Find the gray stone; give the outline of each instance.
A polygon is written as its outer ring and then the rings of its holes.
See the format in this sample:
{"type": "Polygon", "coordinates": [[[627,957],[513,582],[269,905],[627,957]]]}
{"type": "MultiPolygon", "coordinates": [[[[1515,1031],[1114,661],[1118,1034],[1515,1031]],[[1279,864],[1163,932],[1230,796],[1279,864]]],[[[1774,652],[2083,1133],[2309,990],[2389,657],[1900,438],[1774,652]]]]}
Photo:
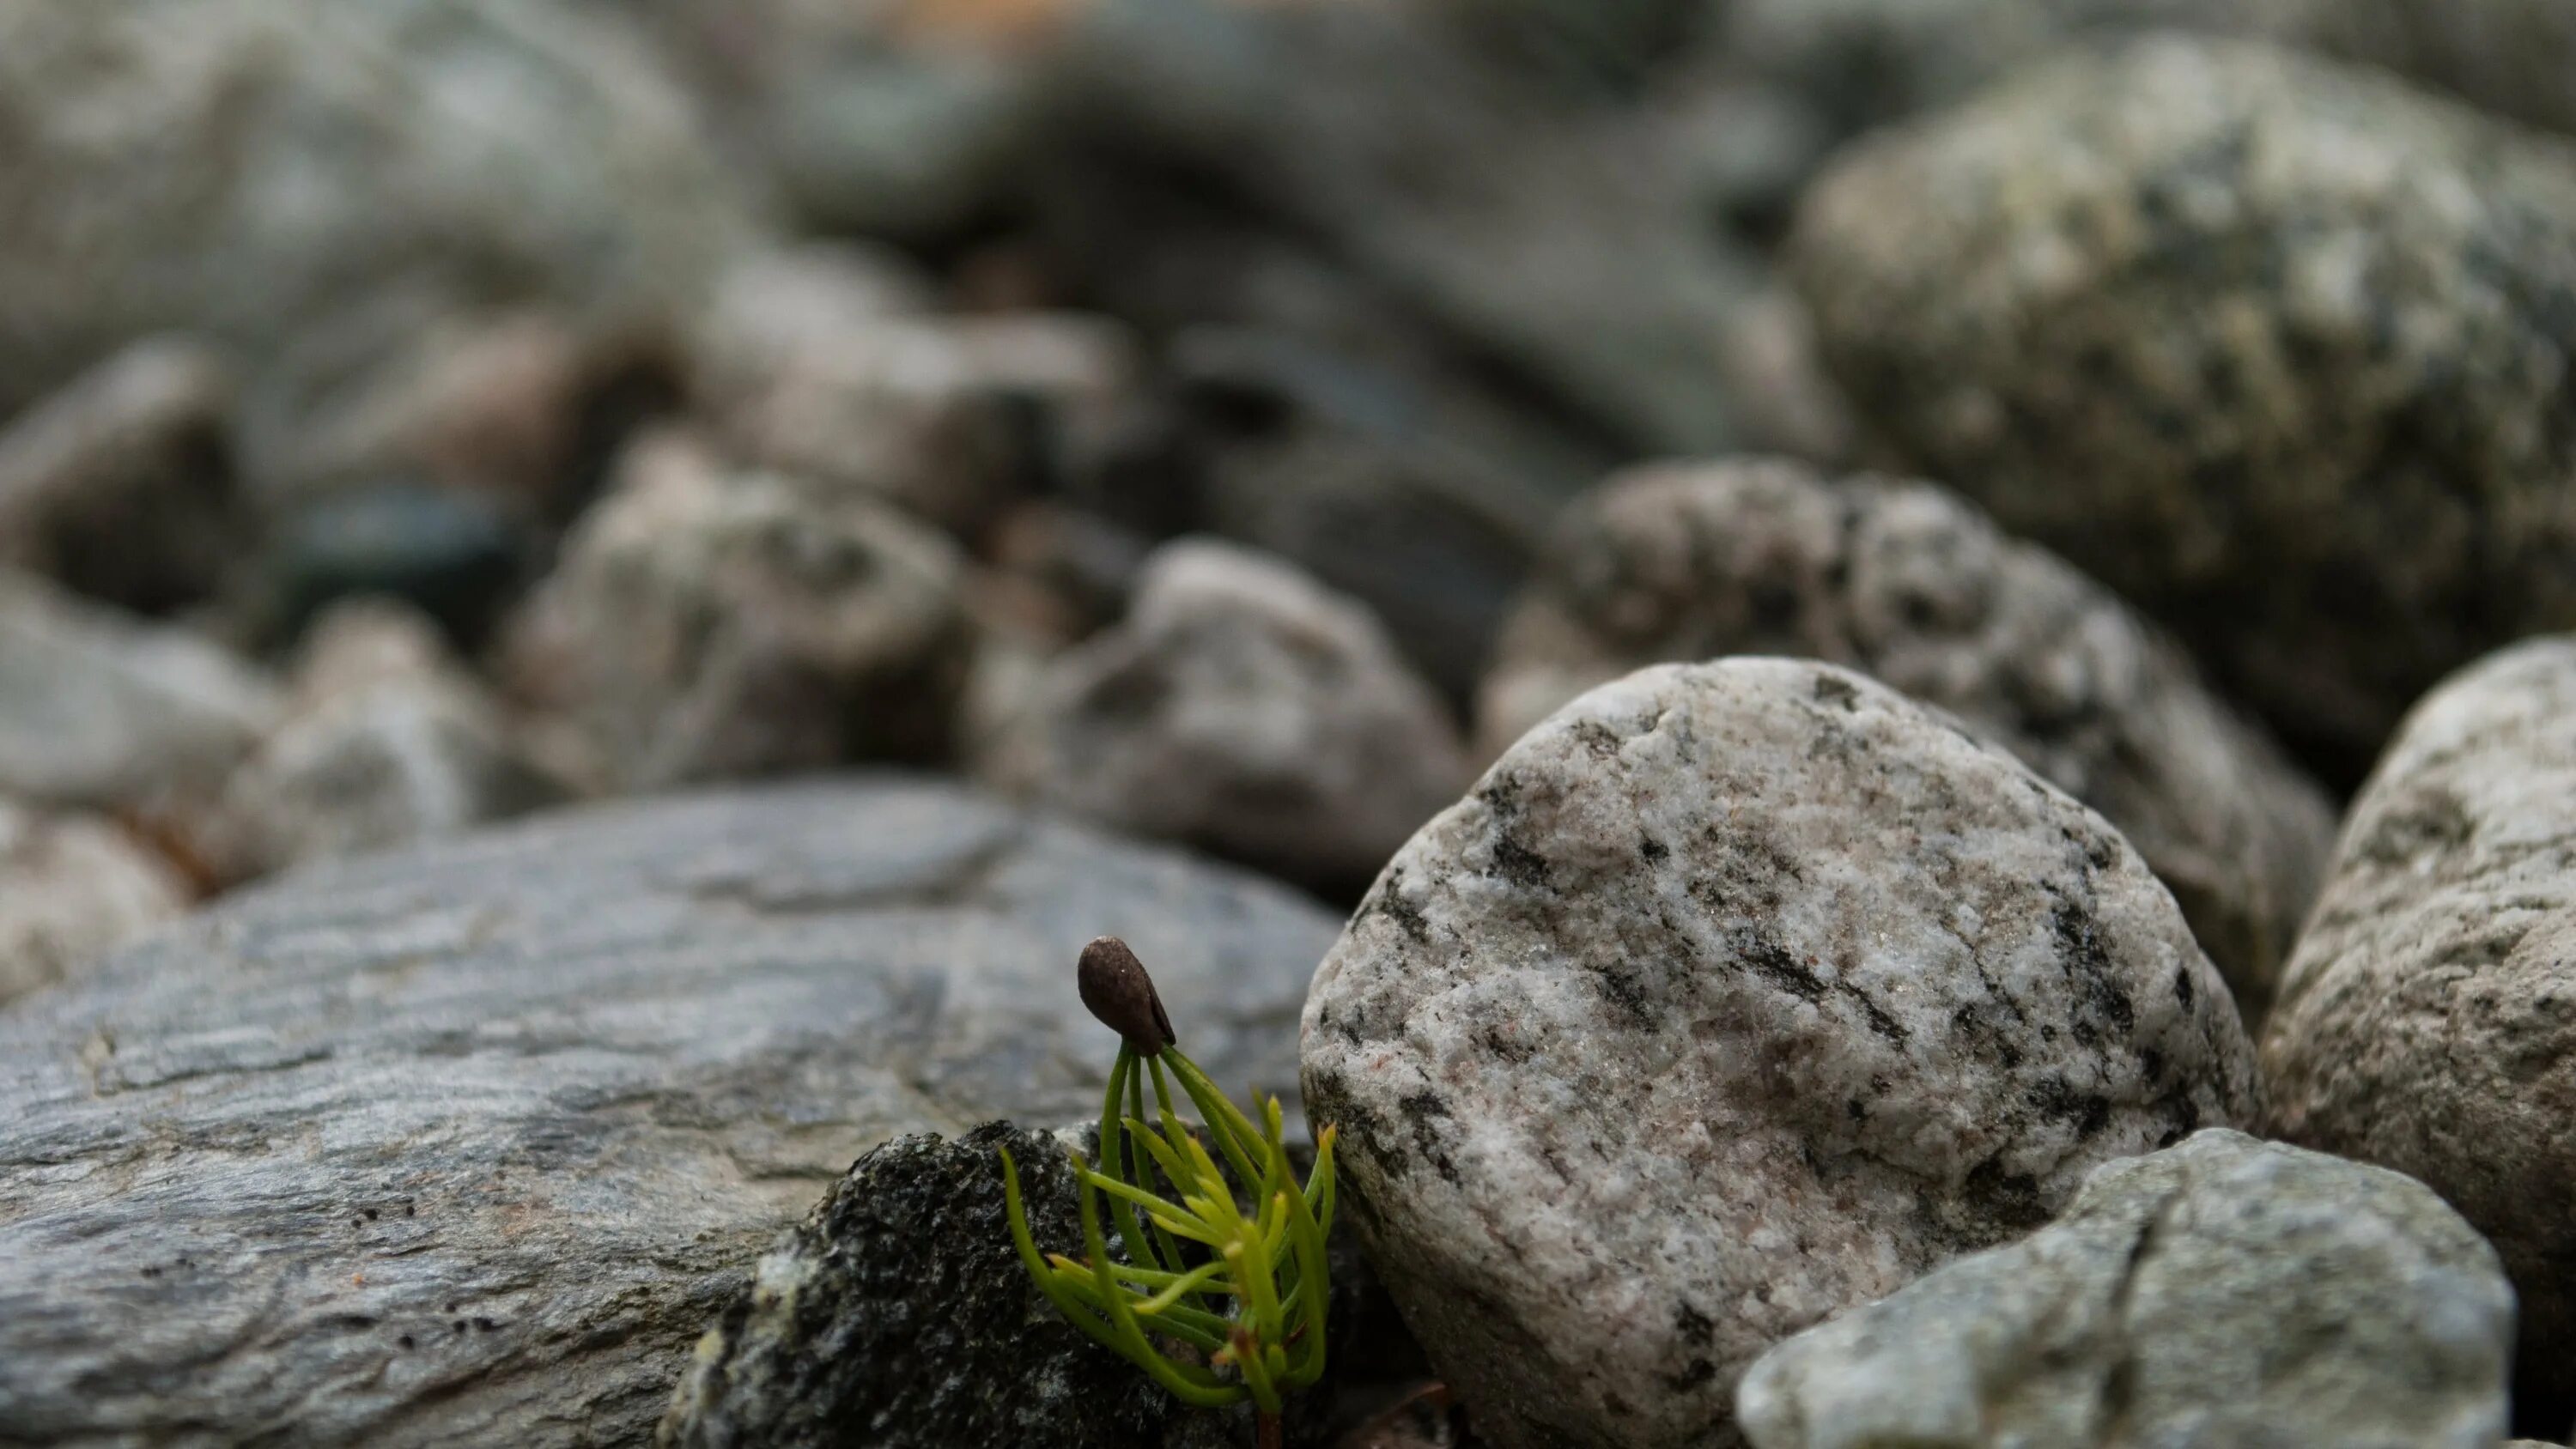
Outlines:
{"type": "Polygon", "coordinates": [[[731,471],[685,434],[655,433],[629,446],[611,495],[592,509],[566,541],[558,567],[508,625],[503,674],[517,697],[560,721],[583,783],[612,790],[811,768],[857,758],[927,758],[945,752],[967,642],[956,550],[942,536],[884,504],[856,496],[828,502],[774,474],[731,471]]]}
{"type": "Polygon", "coordinates": [[[85,970],[116,949],[186,910],[188,884],[164,861],[109,821],[83,813],[45,814],[0,799],[0,1004],[85,970]]]}
{"type": "Polygon", "coordinates": [[[35,578],[0,572],[0,792],[29,802],[113,811],[180,814],[211,801],[229,772],[273,718],[276,702],[273,685],[254,667],[182,630],[152,625],[71,598],[35,578]]]}
{"type": "Polygon", "coordinates": [[[568,7],[493,0],[391,0],[352,7],[328,0],[108,0],[80,5],[12,4],[0,50],[0,127],[9,133],[12,162],[0,175],[0,213],[15,218],[0,246],[0,295],[11,299],[0,347],[0,411],[22,402],[133,337],[173,328],[207,333],[271,370],[294,371],[285,350],[340,311],[400,290],[428,289],[465,301],[554,297],[603,327],[653,322],[694,290],[747,226],[744,210],[700,136],[686,100],[633,37],[568,7]]]}
{"type": "Polygon", "coordinates": [[[280,721],[228,780],[220,807],[217,852],[228,877],[266,875],[296,862],[404,844],[514,815],[562,799],[565,790],[522,752],[497,700],[452,654],[428,620],[390,601],[366,601],[342,605],[324,618],[307,641],[280,721]]]}
{"type": "Polygon", "coordinates": [[[2225,685],[2265,714],[2293,747],[2354,779],[2408,702],[2448,670],[2505,640],[2576,619],[2576,396],[2565,389],[2563,359],[2576,349],[2576,152],[2425,97],[2388,78],[2249,44],[2159,39],[2047,66],[1950,115],[1854,148],[1809,195],[1791,252],[1834,372],[1908,465],[1967,490],[2011,530],[2052,547],[2182,633],[2225,685]]]}
{"type": "Polygon", "coordinates": [[[2289,964],[2262,1050],[2276,1131],[2287,1139],[2407,1173],[2434,1188],[2495,1244],[2520,1295],[2523,1324],[2517,1392],[2559,1404],[2551,1432],[2576,1413],[2576,1133],[2576,873],[2569,856],[2576,818],[2576,640],[2561,636],[2512,647],[2457,675],[2415,708],[2347,817],[2326,888],[2289,964]]]}
{"type": "Polygon", "coordinates": [[[1737,1392],[1737,1418],[1755,1449],[1901,1444],[1918,1449],[2155,1445],[2217,1449],[2495,1449],[2505,1429],[2515,1299],[2489,1246],[2426,1186],[2398,1174],[2213,1128],[2167,1150],[2098,1168],[2057,1221],[2024,1241],[1954,1262],[1894,1294],[1776,1346],[1748,1371],[1737,1392]]]}
{"type": "Polygon", "coordinates": [[[19,416],[0,437],[0,563],[48,575],[79,592],[137,610],[157,612],[200,600],[215,591],[240,548],[228,415],[233,389],[231,370],[215,352],[186,338],[162,337],[135,343],[19,416]]]}
{"type": "Polygon", "coordinates": [[[904,307],[899,281],[866,256],[835,249],[761,258],[729,274],[692,342],[695,398],[733,454],[822,487],[881,498],[971,535],[1035,480],[1045,436],[1098,426],[1128,386],[1137,366],[1132,340],[1109,318],[1039,312],[940,317],[904,307]]]}
{"type": "Polygon", "coordinates": [[[1340,1126],[1351,1216],[1434,1365],[1467,1402],[1479,1436],[1505,1448],[1735,1444],[1728,1406],[1740,1371],[1776,1339],[2046,1221],[2094,1165],[2254,1115],[2253,1055],[2224,988],[2165,891],[2110,825],[1943,716],[1854,672],[1809,661],[1740,659],[1647,669],[1586,695],[1531,733],[1396,856],[1315,977],[1301,1031],[1307,1109],[1340,1126]]]}
{"type": "Polygon", "coordinates": [[[1117,931],[1149,962],[1186,1048],[1222,1082],[1293,1090],[1292,1017],[1334,921],[1283,889],[1178,855],[1023,816],[940,783],[880,778],[626,803],[533,819],[417,849],[315,867],[231,898],[69,985],[0,1012],[0,1424],[44,1444],[633,1444],[647,1439],[702,1332],[734,1301],[757,1260],[863,1150],[901,1132],[959,1133],[997,1114],[1060,1122],[1092,1114],[1114,1039],[1076,1007],[1071,962],[1090,936],[1117,931]]]}
{"type": "Polygon", "coordinates": [[[987,779],[1038,801],[1142,835],[1179,840],[1322,889],[1356,894],[1415,829],[1455,798],[1471,776],[1457,730],[1431,688],[1408,670],[1373,615],[1280,561],[1233,545],[1190,538],[1164,546],[1145,565],[1127,621],[1054,659],[977,765],[987,779]]]}
{"type": "Polygon", "coordinates": [[[1970,504],[1934,484],[1864,476],[1829,480],[1795,463],[1745,462],[1645,467],[1607,481],[1568,510],[1530,586],[1503,628],[1481,697],[1479,743],[1489,759],[1567,699],[1646,664],[1755,653],[1810,657],[1853,667],[1961,719],[2115,824],[2174,893],[2203,948],[2224,971],[2246,1021],[2258,1022],[2332,849],[2333,807],[2263,735],[2210,695],[2180,652],[2109,593],[2044,550],[2009,539],[1970,504]]]}

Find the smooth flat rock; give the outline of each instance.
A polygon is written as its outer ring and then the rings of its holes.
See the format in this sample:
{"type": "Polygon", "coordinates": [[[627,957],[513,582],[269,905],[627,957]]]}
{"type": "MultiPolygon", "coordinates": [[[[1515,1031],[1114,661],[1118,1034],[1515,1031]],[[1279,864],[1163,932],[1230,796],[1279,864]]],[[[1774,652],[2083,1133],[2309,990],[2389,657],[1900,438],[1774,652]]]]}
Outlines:
{"type": "Polygon", "coordinates": [[[959,1133],[995,1115],[1060,1122],[1092,1115],[1113,1039],[1077,1008],[1070,963],[1089,937],[1115,931],[1145,956],[1194,1056],[1223,1082],[1294,1089],[1293,1017],[1335,922],[1285,889],[1175,854],[1024,816],[950,786],[899,777],[865,777],[627,803],[550,815],[407,852],[308,869],[191,918],[80,980],[0,1015],[0,1435],[54,1444],[622,1444],[647,1438],[698,1338],[740,1290],[751,1263],[867,1148],[903,1131],[959,1133]]]}
{"type": "Polygon", "coordinates": [[[2001,1445],[2104,1449],[2141,1445],[2243,1449],[2495,1449],[2505,1428],[2515,1300],[2492,1247],[2427,1187],[2399,1174],[2215,1128],[2164,1151],[2100,1167],[2059,1220],[2019,1243],[1972,1256],[1772,1349],[1744,1377],[1737,1413],[1756,1449],[1819,1449],[1901,1444],[1911,1449],[1981,1449],[2001,1445]]]}
{"type": "Polygon", "coordinates": [[[2522,1344],[2516,1386],[2552,1433],[2576,1416],[2576,854],[2576,638],[2555,635],[2499,652],[2446,682],[2413,711],[2348,816],[2328,883],[2284,975],[2282,1000],[2262,1043],[2276,1131],[2290,1140],[2391,1168],[2426,1181],[2494,1242],[2520,1295],[2522,1344]]]}
{"type": "Polygon", "coordinates": [[[1587,694],[1536,728],[1395,857],[1318,972],[1301,1027],[1306,1103],[1313,1120],[1339,1124],[1350,1217],[1434,1365],[1468,1405],[1478,1436],[1506,1449],[1668,1449],[1739,1444],[1728,1415],[1737,1374],[1775,1340],[2047,1221],[2095,1165],[2254,1115],[2253,1053],[2224,987],[2165,890],[2109,824],[1946,716],[1849,670],[1799,659],[1651,667],[1587,694]]]}

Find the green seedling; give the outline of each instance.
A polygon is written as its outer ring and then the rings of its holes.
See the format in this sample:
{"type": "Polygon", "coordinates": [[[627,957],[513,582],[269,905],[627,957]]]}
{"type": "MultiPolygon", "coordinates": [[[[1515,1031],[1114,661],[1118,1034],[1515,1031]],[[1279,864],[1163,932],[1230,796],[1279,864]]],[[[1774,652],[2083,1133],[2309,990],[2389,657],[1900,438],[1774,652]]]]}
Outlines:
{"type": "Polygon", "coordinates": [[[1238,1109],[1182,1051],[1144,968],[1122,941],[1102,937],[1083,951],[1077,981],[1086,1008],[1123,1037],[1106,1089],[1099,1126],[1099,1170],[1074,1151],[1085,1258],[1040,1253],[1027,1223],[1016,1166],[1002,1151],[1009,1226],[1019,1255],[1039,1290],[1076,1327],[1126,1358],[1182,1402],[1207,1408],[1252,1401],[1261,1449],[1278,1446],[1283,1396],[1314,1383],[1324,1370],[1329,1286],[1324,1248],[1334,1212],[1333,1128],[1319,1132],[1314,1168],[1300,1185],[1282,1142],[1282,1108],[1275,1096],[1258,1102],[1259,1122],[1238,1109]],[[1175,1110],[1174,1084],[1194,1105],[1203,1127],[1194,1133],[1175,1110]],[[1124,1257],[1112,1257],[1103,1223],[1104,1204],[1124,1257]]]}

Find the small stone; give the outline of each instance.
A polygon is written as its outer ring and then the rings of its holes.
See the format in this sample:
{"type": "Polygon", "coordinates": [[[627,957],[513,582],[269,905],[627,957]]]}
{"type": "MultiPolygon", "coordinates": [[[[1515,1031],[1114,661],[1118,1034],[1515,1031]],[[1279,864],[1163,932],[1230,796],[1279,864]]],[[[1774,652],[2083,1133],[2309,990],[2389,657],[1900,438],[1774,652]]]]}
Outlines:
{"type": "Polygon", "coordinates": [[[171,867],[110,822],[84,813],[46,815],[0,800],[0,1003],[75,975],[156,926],[181,914],[188,904],[188,886],[171,867]]]}
{"type": "Polygon", "coordinates": [[[1775,1347],[1748,1371],[1737,1392],[1737,1418],[1755,1449],[1821,1449],[1896,1443],[1915,1449],[1980,1449],[2002,1443],[2100,1449],[2143,1444],[2333,1446],[2349,1449],[2493,1449],[2505,1429],[2515,1299],[2491,1247],[2430,1189],[2402,1175],[2213,1128],[2167,1150],[2099,1167],[2058,1220],[2022,1242],[1974,1255],[1775,1347]]]}
{"type": "Polygon", "coordinates": [[[2267,738],[2208,692],[2178,649],[2106,591],[2042,549],[2007,538],[1968,502],[1930,483],[1861,476],[1829,480],[1793,462],[1741,462],[1643,467],[1612,478],[1571,506],[1502,634],[1480,698],[1479,745],[1489,759],[1564,701],[1645,664],[1757,653],[1809,657],[1853,667],[1959,718],[2115,824],[2174,893],[2205,951],[2224,971],[2245,1019],[2258,1022],[2333,846],[2333,806],[2267,738]]]}
{"type": "Polygon", "coordinates": [[[2440,1193],[2496,1245],[2521,1300],[2517,1394],[2558,1407],[2539,1427],[2554,1431],[2576,1414],[2576,1069],[2576,869],[2562,843],[2576,836],[2576,638],[2556,636],[2509,648],[2456,675],[2416,706],[2349,812],[2326,888],[2288,966],[2262,1049],[2276,1132],[2285,1139],[2404,1172],[2440,1193]]]}
{"type": "Polygon", "coordinates": [[[1411,673],[1369,611],[1277,560],[1236,546],[1188,538],[1159,549],[1147,562],[1127,621],[1053,660],[1022,712],[977,766],[985,778],[1058,808],[1147,836],[1179,840],[1322,889],[1354,893],[1410,834],[1462,788],[1469,773],[1455,727],[1428,686],[1411,673]]]}
{"type": "Polygon", "coordinates": [[[2110,825],[1944,715],[1849,670],[1808,661],[1741,659],[1647,669],[1587,694],[1518,741],[1473,790],[1399,851],[1316,974],[1301,1027],[1309,1118],[1339,1125],[1350,1214],[1409,1322],[1483,1438],[1506,1449],[1739,1444],[1728,1415],[1737,1375],[1777,1339],[2047,1221],[2095,1165],[2255,1115],[2253,1055],[2225,989],[2163,887],[2110,825]]]}
{"type": "Polygon", "coordinates": [[[436,619],[453,638],[476,643],[487,637],[523,574],[523,538],[491,494],[390,477],[338,489],[293,505],[279,521],[267,569],[271,596],[267,602],[269,631],[283,639],[297,637],[337,601],[376,595],[399,600],[436,619]]]}
{"type": "Polygon", "coordinates": [[[694,386],[699,405],[735,454],[822,488],[882,499],[966,534],[976,533],[1017,496],[1034,492],[1063,433],[1101,424],[1137,369],[1131,340],[1108,318],[1039,313],[940,318],[906,307],[899,287],[849,256],[790,254],[727,282],[699,330],[694,386]],[[783,305],[788,296],[810,299],[802,310],[783,305]]]}
{"type": "Polygon", "coordinates": [[[252,665],[179,629],[148,624],[70,597],[37,579],[0,572],[0,792],[30,803],[156,815],[183,814],[212,800],[225,778],[273,719],[277,701],[272,684],[252,665]]]}
{"type": "Polygon", "coordinates": [[[192,339],[161,336],[128,346],[17,418],[0,437],[0,563],[48,575],[75,591],[135,610],[158,614],[215,593],[240,546],[229,424],[234,379],[219,354],[192,339]]]}
{"type": "Polygon", "coordinates": [[[503,674],[517,697],[565,722],[587,759],[587,784],[628,791],[691,781],[817,768],[859,758],[929,759],[945,752],[968,637],[958,596],[960,559],[946,539],[883,504],[853,496],[828,504],[773,474],[730,472],[685,434],[657,433],[629,446],[614,489],[567,538],[559,565],[512,620],[504,645],[503,674]]]}
{"type": "Polygon", "coordinates": [[[431,621],[396,604],[371,600],[340,605],[319,624],[307,642],[281,721],[229,780],[220,812],[226,873],[238,878],[265,874],[300,861],[390,847],[507,817],[561,799],[566,791],[519,751],[497,699],[455,659],[431,621]]]}
{"type": "Polygon", "coordinates": [[[2576,622],[2576,406],[2564,360],[2576,352],[2576,151],[2419,94],[2391,78],[2250,44],[2160,38],[2042,66],[1954,112],[1852,147],[1809,193],[1789,254],[1834,373],[1904,464],[1967,491],[2008,529],[2054,549],[2181,633],[2226,688],[2258,709],[2292,747],[2345,784],[2357,779],[2406,706],[2445,673],[2511,638],[2576,622]]]}

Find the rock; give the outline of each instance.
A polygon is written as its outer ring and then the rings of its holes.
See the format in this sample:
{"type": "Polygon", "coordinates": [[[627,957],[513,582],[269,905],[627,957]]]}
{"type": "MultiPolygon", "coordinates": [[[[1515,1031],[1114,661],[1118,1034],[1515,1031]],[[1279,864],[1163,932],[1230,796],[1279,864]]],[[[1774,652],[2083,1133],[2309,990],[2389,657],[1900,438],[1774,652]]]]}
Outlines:
{"type": "MultiPolygon", "coordinates": [[[[700,1342],[656,1438],[671,1449],[796,1445],[798,1449],[947,1449],[967,1445],[1044,1445],[1057,1449],[1235,1449],[1253,1438],[1249,1410],[1191,1411],[1039,1303],[1011,1244],[996,1150],[1007,1146],[1016,1161],[1033,1238],[1043,1251],[1081,1252],[1082,1233],[1067,1147],[1096,1148],[1090,1129],[1038,1132],[993,1122],[954,1141],[908,1135],[872,1150],[757,1265],[751,1283],[700,1342]]],[[[1326,1329],[1337,1351],[1323,1381],[1289,1399],[1285,1435],[1299,1449],[1324,1449],[1339,1392],[1380,1369],[1347,1334],[1377,1310],[1375,1282],[1355,1253],[1335,1250],[1332,1260],[1333,1307],[1326,1329]]]]}
{"type": "Polygon", "coordinates": [[[15,219],[0,247],[0,294],[13,299],[0,354],[0,411],[27,400],[133,337],[173,328],[203,333],[272,368],[288,368],[292,344],[345,309],[401,290],[429,289],[466,303],[556,299],[593,326],[651,325],[692,292],[751,225],[678,90],[622,28],[569,7],[490,0],[400,0],[354,7],[321,0],[111,0],[99,4],[14,6],[0,72],[0,132],[11,137],[0,210],[15,219]]]}
{"type": "Polygon", "coordinates": [[[958,1133],[997,1114],[1059,1122],[1092,1114],[1114,1039],[1075,1007],[1071,964],[1085,939],[1115,930],[1147,960],[1192,1057],[1226,1083],[1294,1088],[1289,1022],[1334,922],[1285,890],[1175,854],[1020,815],[943,784],[880,777],[607,806],[541,817],[426,847],[315,867],[240,894],[82,978],[0,1013],[0,1415],[16,1435],[67,1446],[269,1438],[283,1445],[632,1444],[647,1440],[702,1331],[736,1298],[758,1258],[866,1148],[902,1132],[958,1133]]]}
{"type": "Polygon", "coordinates": [[[1737,1393],[1737,1418],[1755,1449],[1894,1443],[1938,1449],[2008,1444],[2087,1446],[2178,1444],[2490,1449],[2504,1433],[2515,1302],[2491,1248],[2429,1189],[2397,1174],[2212,1128],[2171,1149],[2097,1168],[2060,1219],[2024,1241],[1956,1261],[1894,1294],[1780,1344],[1749,1369],[1737,1393]]]}
{"type": "Polygon", "coordinates": [[[1647,664],[1753,653],[1811,657],[1857,668],[1916,698],[1949,711],[2116,825],[2175,895],[2204,950],[2223,970],[2246,1021],[2258,1021],[2325,867],[2335,828],[2332,805],[2265,737],[2206,691],[2181,653],[2102,588],[2041,549],[2008,539],[1971,505],[1933,484],[1862,476],[1828,480],[1794,463],[1742,462],[1642,467],[1608,481],[1568,510],[1550,553],[1502,631],[1480,700],[1480,752],[1489,759],[1567,699],[1647,664]]]}
{"type": "Polygon", "coordinates": [[[2558,1401],[2555,1419],[2527,1427],[2555,1432],[2576,1414],[2576,1218],[2576,1139],[2566,1129],[2576,1098],[2576,879],[2560,843],[2576,836],[2576,712],[2576,640],[2558,636],[2507,649],[2450,680],[2414,709],[2349,814],[2323,895],[2288,965],[2262,1048],[2276,1131],[2286,1139],[2408,1173],[2440,1193],[2495,1244],[2520,1296],[2522,1332],[2516,1385],[2527,1401],[2558,1401]]]}
{"type": "Polygon", "coordinates": [[[2576,350],[2576,150],[2521,135],[2378,77],[2256,46],[2160,39],[2050,66],[1937,121],[1854,148],[1810,194],[1791,252],[1834,372],[1909,465],[1963,487],[2011,530],[2050,546],[2178,629],[2229,688],[2259,707],[2293,747],[2350,781],[2421,689],[2497,642],[2576,620],[2576,502],[2558,483],[2576,469],[2576,407],[2558,360],[2576,350]]]}
{"type": "Polygon", "coordinates": [[[823,486],[882,498],[971,535],[1016,495],[1035,491],[1067,431],[1100,425],[1136,367],[1131,340],[1107,318],[1041,313],[946,318],[904,313],[886,280],[847,257],[828,253],[767,260],[725,286],[696,343],[695,389],[700,405],[735,454],[823,486]],[[794,312],[783,304],[792,296],[810,303],[794,312]]]}
{"type": "Polygon", "coordinates": [[[323,619],[307,642],[281,721],[229,780],[222,805],[227,873],[239,879],[266,874],[296,862],[389,847],[456,831],[556,802],[565,792],[518,748],[496,699],[451,653],[430,621],[396,604],[368,601],[341,605],[323,619]]]}
{"type": "Polygon", "coordinates": [[[357,596],[399,599],[436,619],[452,638],[475,644],[489,635],[526,571],[527,544],[499,501],[486,491],[433,485],[415,478],[389,477],[323,493],[287,510],[279,519],[264,572],[268,596],[257,602],[265,632],[280,639],[297,637],[336,602],[357,596]]]}
{"type": "Polygon", "coordinates": [[[83,971],[105,955],[186,910],[188,886],[169,865],[108,821],[86,814],[45,815],[0,800],[0,1004],[83,971]]]}
{"type": "Polygon", "coordinates": [[[613,493],[592,510],[566,541],[560,563],[508,626],[503,671],[521,700],[562,717],[591,760],[585,774],[600,789],[637,790],[687,781],[815,768],[862,757],[927,758],[944,752],[966,647],[956,554],[946,540],[888,507],[856,496],[828,505],[774,475],[730,472],[683,434],[651,435],[630,447],[613,493]]]}
{"type": "Polygon", "coordinates": [[[1420,6],[1342,5],[1240,6],[1213,0],[1101,0],[1070,8],[1066,38],[1048,64],[1050,148],[1039,169],[1058,189],[1119,196],[1117,224],[1059,249],[1082,274],[1150,268],[1172,248],[1167,220],[1228,198],[1233,220],[1304,237],[1374,288],[1380,308],[1404,316],[1458,359],[1475,359],[1524,413],[1547,411],[1628,451],[1708,451],[1744,436],[1727,384],[1726,339],[1761,266],[1717,237],[1665,160],[1619,124],[1585,125],[1581,109],[1533,105],[1529,78],[1515,67],[1483,63],[1420,6]]]}
{"type": "Polygon", "coordinates": [[[1471,775],[1456,730],[1432,690],[1409,671],[1370,612],[1280,561],[1228,544],[1191,538],[1164,546],[1147,561],[1128,620],[1050,663],[1020,714],[978,768],[988,779],[1057,808],[1146,836],[1179,840],[1321,889],[1356,892],[1415,829],[1455,797],[1471,775]]]}
{"type": "Polygon", "coordinates": [[[276,702],[272,685],[252,666],[181,630],[147,624],[71,598],[36,579],[0,572],[0,794],[35,804],[160,815],[211,801],[225,777],[273,718],[276,702]]]}
{"type": "Polygon", "coordinates": [[[185,338],[165,337],[136,342],[14,420],[0,438],[0,562],[50,576],[81,593],[144,612],[163,612],[212,595],[239,547],[228,421],[233,378],[224,361],[210,349],[185,338]]]}
{"type": "Polygon", "coordinates": [[[1528,735],[1397,855],[1317,973],[1302,1024],[1309,1117],[1340,1125],[1349,1211],[1398,1305],[1483,1438],[1501,1447],[1738,1444],[1727,1412],[1739,1372],[1775,1340],[2047,1221],[2093,1166],[2255,1114],[2253,1056],[2221,981],[2149,869],[2107,823],[1943,716],[1851,671],[1808,661],[1744,659],[1648,669],[1588,694],[1528,735]]]}

